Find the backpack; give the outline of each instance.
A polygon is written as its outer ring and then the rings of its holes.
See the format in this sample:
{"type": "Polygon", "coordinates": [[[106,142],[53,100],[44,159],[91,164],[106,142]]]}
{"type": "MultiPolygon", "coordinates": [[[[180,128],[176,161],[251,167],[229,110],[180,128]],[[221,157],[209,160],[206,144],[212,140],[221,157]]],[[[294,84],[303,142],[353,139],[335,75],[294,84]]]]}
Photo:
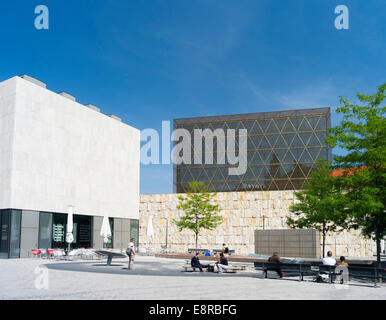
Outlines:
{"type": "Polygon", "coordinates": [[[210,266],[210,264],[207,269],[207,272],[214,272],[214,266],[210,266]]]}

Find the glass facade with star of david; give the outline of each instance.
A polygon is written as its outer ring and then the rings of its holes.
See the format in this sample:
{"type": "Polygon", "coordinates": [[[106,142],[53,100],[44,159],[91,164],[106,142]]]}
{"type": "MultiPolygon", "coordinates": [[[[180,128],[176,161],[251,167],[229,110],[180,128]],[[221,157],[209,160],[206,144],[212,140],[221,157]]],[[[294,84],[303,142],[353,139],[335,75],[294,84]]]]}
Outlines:
{"type": "MultiPolygon", "coordinates": [[[[174,166],[174,192],[183,193],[187,191],[189,181],[204,181],[209,189],[216,192],[282,190],[299,190],[315,168],[316,162],[322,159],[330,162],[331,150],[325,141],[330,125],[330,108],[298,109],[297,110],[230,115],[174,119],[174,129],[185,128],[191,135],[191,163],[182,163],[174,166]],[[229,175],[229,168],[238,166],[227,163],[217,163],[217,137],[213,138],[213,156],[214,160],[212,164],[194,164],[196,156],[193,149],[195,129],[209,129],[214,130],[219,128],[223,129],[225,137],[228,129],[235,129],[236,153],[237,154],[240,129],[247,129],[247,168],[244,174],[238,175],[229,175]]],[[[205,158],[205,147],[199,157],[205,158]]],[[[205,139],[202,138],[202,145],[205,146],[205,139]]]]}

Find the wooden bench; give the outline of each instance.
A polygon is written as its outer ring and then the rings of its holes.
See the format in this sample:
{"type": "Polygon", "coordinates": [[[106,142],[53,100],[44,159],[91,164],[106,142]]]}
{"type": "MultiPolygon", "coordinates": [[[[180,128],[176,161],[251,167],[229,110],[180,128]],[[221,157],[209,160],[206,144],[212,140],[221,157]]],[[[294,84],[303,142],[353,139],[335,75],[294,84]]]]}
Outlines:
{"type": "MultiPolygon", "coordinates": [[[[377,287],[378,285],[379,278],[385,279],[386,277],[385,269],[372,267],[372,266],[362,267],[364,266],[350,266],[350,264],[347,268],[348,273],[347,280],[357,279],[358,280],[363,280],[367,281],[370,280],[374,283],[374,287],[377,287]]],[[[311,271],[314,275],[321,274],[327,274],[329,279],[329,283],[334,283],[337,276],[340,276],[341,283],[343,283],[344,276],[344,272],[341,267],[337,266],[315,265],[310,266],[311,271]]]]}
{"type": "MultiPolygon", "coordinates": [[[[211,251],[215,254],[218,254],[223,252],[223,250],[221,249],[214,249],[211,251]]],[[[231,255],[235,253],[235,250],[228,250],[228,255],[231,255]]]]}
{"type": "MultiPolygon", "coordinates": [[[[260,262],[254,262],[255,270],[259,270],[263,271],[263,277],[268,278],[268,271],[275,271],[279,269],[286,275],[283,276],[289,276],[294,275],[299,277],[299,281],[303,281],[304,277],[308,275],[315,277],[320,274],[327,274],[329,279],[329,283],[333,283],[338,275],[343,277],[343,271],[335,268],[339,266],[328,266],[320,264],[290,263],[283,263],[258,261],[260,262]]],[[[379,278],[386,279],[386,269],[382,268],[349,266],[348,269],[349,275],[349,279],[359,279],[370,280],[374,283],[374,287],[377,287],[378,280],[379,278]]]]}
{"type": "Polygon", "coordinates": [[[188,249],[188,253],[197,253],[197,252],[202,254],[206,254],[205,253],[210,251],[207,249],[200,249],[190,248],[192,249],[188,249]]]}
{"type": "Polygon", "coordinates": [[[260,270],[263,271],[263,278],[268,278],[268,271],[277,272],[280,268],[280,271],[284,273],[284,276],[298,276],[298,281],[303,281],[305,275],[315,275],[320,271],[315,269],[313,270],[309,264],[291,263],[264,262],[254,262],[254,266],[256,270],[260,270]]]}
{"type": "Polygon", "coordinates": [[[226,271],[225,269],[225,272],[234,273],[236,273],[238,271],[244,271],[248,268],[247,267],[246,265],[236,265],[228,264],[228,267],[226,271]]]}
{"type": "Polygon", "coordinates": [[[190,265],[192,264],[185,264],[184,266],[183,264],[184,272],[190,272],[201,271],[197,268],[195,268],[190,265]]]}
{"type": "Polygon", "coordinates": [[[245,271],[247,267],[246,265],[228,265],[228,270],[231,269],[231,270],[240,271],[245,271]]]}
{"type": "Polygon", "coordinates": [[[221,272],[224,273],[238,273],[236,272],[240,270],[240,269],[230,266],[228,266],[228,268],[221,272]]]}
{"type": "Polygon", "coordinates": [[[246,270],[246,266],[244,265],[236,266],[238,265],[229,265],[227,266],[229,267],[222,272],[229,273],[237,273],[237,271],[244,271],[246,270]]]}
{"type": "Polygon", "coordinates": [[[382,282],[386,281],[386,269],[384,268],[368,267],[364,267],[350,266],[349,264],[348,271],[349,275],[349,279],[366,280],[372,280],[374,284],[374,287],[378,287],[378,281],[381,279],[382,282]]]}
{"type": "MultiPolygon", "coordinates": [[[[237,273],[237,271],[242,271],[246,270],[246,266],[245,265],[241,265],[237,266],[238,265],[232,266],[233,265],[228,265],[228,268],[222,272],[227,273],[237,273]]],[[[190,262],[189,260],[185,260],[185,264],[182,266],[184,270],[184,272],[192,272],[199,271],[199,269],[200,268],[192,267],[190,262]]],[[[216,268],[215,266],[214,268],[216,268]]]]}

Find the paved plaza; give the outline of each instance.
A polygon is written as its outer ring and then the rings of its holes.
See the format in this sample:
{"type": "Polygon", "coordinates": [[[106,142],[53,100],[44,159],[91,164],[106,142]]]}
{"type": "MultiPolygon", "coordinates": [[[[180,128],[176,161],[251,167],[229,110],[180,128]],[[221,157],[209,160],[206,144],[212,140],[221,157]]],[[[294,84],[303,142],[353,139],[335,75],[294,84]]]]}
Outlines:
{"type": "Polygon", "coordinates": [[[386,300],[386,285],[376,288],[371,287],[371,284],[351,283],[345,288],[339,285],[311,282],[311,278],[301,282],[296,281],[296,277],[288,280],[272,279],[261,279],[261,271],[255,271],[251,263],[248,270],[233,274],[201,273],[197,272],[191,273],[182,272],[182,267],[184,260],[137,256],[134,270],[128,271],[127,266],[128,259],[114,259],[111,266],[106,266],[106,260],[82,261],[60,261],[41,259],[18,259],[0,260],[0,299],[44,299],[55,300],[78,299],[118,299],[171,300],[230,299],[234,300],[243,299],[251,300],[266,299],[357,299],[362,300],[371,299],[386,300]]]}

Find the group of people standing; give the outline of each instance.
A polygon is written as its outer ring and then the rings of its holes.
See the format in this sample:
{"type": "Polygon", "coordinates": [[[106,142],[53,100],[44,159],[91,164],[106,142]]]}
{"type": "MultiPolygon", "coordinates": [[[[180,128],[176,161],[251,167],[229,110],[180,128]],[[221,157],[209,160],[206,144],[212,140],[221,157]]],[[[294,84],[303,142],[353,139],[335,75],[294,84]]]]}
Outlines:
{"type": "Polygon", "coordinates": [[[200,253],[198,251],[195,255],[191,260],[191,266],[194,268],[198,268],[203,273],[203,269],[212,270],[214,270],[214,267],[216,267],[218,272],[220,273],[226,271],[228,268],[228,261],[227,257],[229,252],[228,246],[227,248],[224,242],[222,251],[219,256],[217,262],[212,264],[201,264],[199,257],[200,253]]]}

